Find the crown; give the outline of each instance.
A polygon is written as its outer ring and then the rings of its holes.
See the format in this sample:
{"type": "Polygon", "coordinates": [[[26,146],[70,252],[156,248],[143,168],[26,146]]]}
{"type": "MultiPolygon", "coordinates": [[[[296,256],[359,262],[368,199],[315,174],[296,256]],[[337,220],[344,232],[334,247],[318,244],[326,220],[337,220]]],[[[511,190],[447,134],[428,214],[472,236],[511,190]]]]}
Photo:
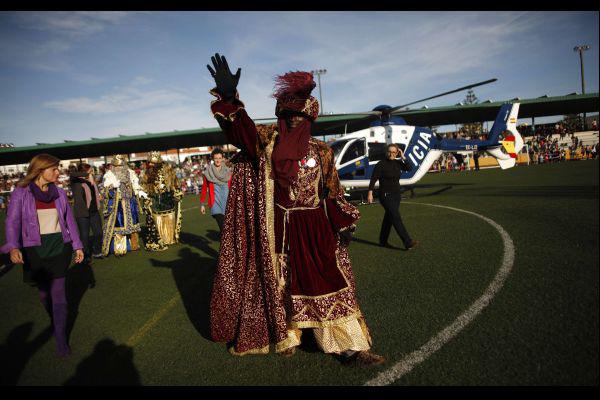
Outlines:
{"type": "Polygon", "coordinates": [[[111,163],[112,165],[117,166],[121,166],[125,164],[126,155],[119,154],[114,156],[113,157],[111,163]]]}
{"type": "Polygon", "coordinates": [[[149,162],[157,164],[161,163],[163,161],[161,155],[162,154],[158,151],[152,151],[149,153],[148,162],[149,162]]]}

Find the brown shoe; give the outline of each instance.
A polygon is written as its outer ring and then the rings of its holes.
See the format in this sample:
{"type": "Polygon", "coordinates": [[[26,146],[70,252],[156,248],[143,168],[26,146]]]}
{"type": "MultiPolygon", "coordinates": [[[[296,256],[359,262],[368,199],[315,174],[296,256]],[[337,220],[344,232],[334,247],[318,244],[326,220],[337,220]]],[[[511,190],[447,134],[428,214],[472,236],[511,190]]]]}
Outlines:
{"type": "Polygon", "coordinates": [[[407,250],[411,250],[413,248],[419,245],[420,242],[417,240],[411,240],[411,242],[407,248],[407,250]]]}
{"type": "Polygon", "coordinates": [[[349,357],[344,363],[345,365],[353,367],[365,368],[382,364],[386,361],[384,357],[373,353],[369,351],[360,351],[349,357]]]}
{"type": "Polygon", "coordinates": [[[296,350],[296,347],[291,347],[279,353],[281,355],[285,357],[290,357],[294,355],[296,350]]]}

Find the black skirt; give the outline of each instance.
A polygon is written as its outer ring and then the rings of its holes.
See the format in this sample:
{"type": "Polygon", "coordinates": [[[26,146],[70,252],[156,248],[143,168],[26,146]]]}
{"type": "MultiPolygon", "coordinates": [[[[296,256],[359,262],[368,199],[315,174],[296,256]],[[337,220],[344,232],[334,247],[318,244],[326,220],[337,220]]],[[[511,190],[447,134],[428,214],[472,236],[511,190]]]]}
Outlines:
{"type": "Polygon", "coordinates": [[[53,279],[65,277],[72,260],[72,245],[69,243],[65,243],[61,253],[55,256],[46,258],[41,258],[34,247],[27,247],[23,249],[23,257],[24,261],[23,270],[23,281],[33,286],[37,286],[42,283],[48,283],[53,279]]]}

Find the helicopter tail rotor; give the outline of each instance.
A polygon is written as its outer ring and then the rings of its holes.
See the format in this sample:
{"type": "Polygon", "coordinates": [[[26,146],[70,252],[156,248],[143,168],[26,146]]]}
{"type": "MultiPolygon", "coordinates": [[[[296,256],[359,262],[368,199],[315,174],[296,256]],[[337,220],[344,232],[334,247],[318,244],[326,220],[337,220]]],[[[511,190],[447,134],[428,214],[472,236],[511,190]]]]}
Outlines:
{"type": "Polygon", "coordinates": [[[501,108],[489,134],[488,141],[493,147],[487,150],[488,153],[496,158],[501,168],[505,169],[513,167],[516,163],[518,155],[524,145],[523,140],[516,127],[520,103],[513,104],[504,104],[501,108]]]}

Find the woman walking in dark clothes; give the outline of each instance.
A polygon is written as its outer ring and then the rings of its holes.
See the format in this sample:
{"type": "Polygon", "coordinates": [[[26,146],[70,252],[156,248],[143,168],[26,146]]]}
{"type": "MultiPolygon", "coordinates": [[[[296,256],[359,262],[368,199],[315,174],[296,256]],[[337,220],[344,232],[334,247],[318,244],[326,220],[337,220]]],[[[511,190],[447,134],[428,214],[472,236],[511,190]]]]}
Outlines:
{"type": "Polygon", "coordinates": [[[384,247],[391,247],[388,243],[388,238],[393,225],[403,242],[406,249],[409,250],[418,245],[419,241],[411,239],[403,223],[399,212],[399,208],[401,197],[401,190],[399,182],[400,176],[403,170],[409,170],[410,168],[401,149],[396,144],[390,144],[387,148],[387,154],[386,159],[379,162],[376,166],[374,170],[370,181],[368,195],[368,203],[373,203],[373,190],[376,182],[379,180],[379,194],[380,204],[385,208],[385,215],[381,227],[379,240],[379,244],[384,247]],[[400,155],[400,159],[396,158],[400,155]]]}
{"type": "Polygon", "coordinates": [[[75,262],[79,263],[84,259],[83,246],[79,236],[78,229],[65,192],[56,186],[59,174],[59,158],[46,154],[40,154],[31,159],[26,175],[18,184],[11,196],[6,223],[6,244],[0,248],[2,253],[10,253],[10,260],[16,264],[23,264],[24,282],[38,288],[41,302],[50,316],[53,325],[57,354],[61,358],[67,357],[71,352],[66,336],[67,314],[67,303],[65,291],[65,276],[71,262],[72,252],[75,251],[75,262]]]}
{"type": "Polygon", "coordinates": [[[80,237],[84,245],[84,250],[85,258],[89,261],[93,255],[94,258],[104,258],[101,251],[103,234],[102,227],[102,219],[100,213],[100,193],[95,182],[93,175],[93,168],[88,164],[82,163],[77,166],[76,170],[70,171],[70,183],[73,194],[74,206],[73,211],[78,227],[80,237]],[[90,227],[93,233],[93,241],[90,246],[90,227]]]}

